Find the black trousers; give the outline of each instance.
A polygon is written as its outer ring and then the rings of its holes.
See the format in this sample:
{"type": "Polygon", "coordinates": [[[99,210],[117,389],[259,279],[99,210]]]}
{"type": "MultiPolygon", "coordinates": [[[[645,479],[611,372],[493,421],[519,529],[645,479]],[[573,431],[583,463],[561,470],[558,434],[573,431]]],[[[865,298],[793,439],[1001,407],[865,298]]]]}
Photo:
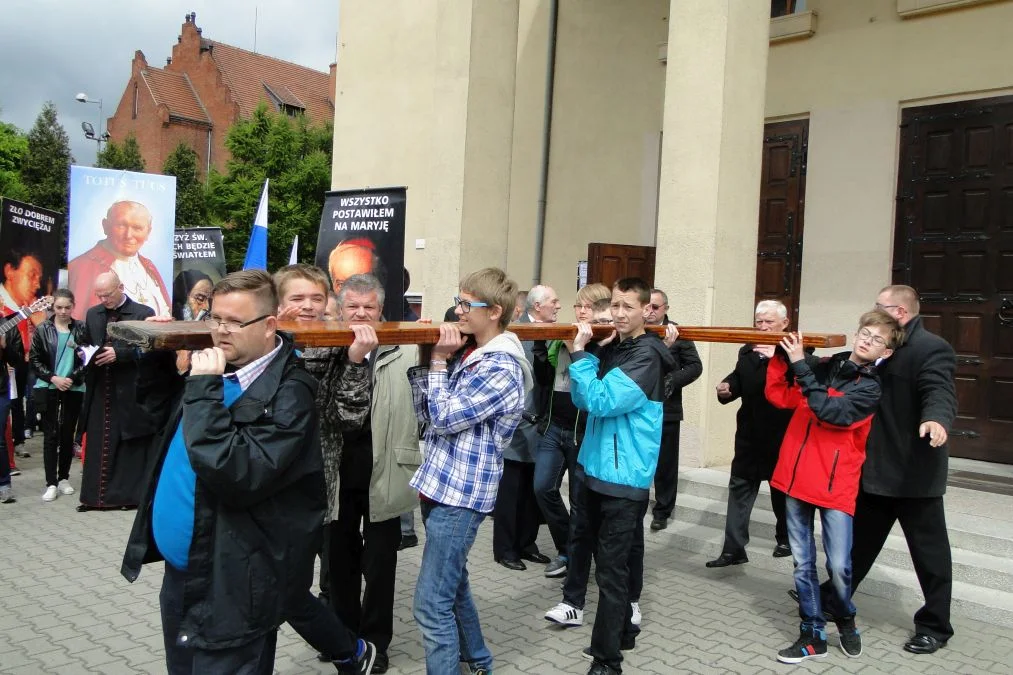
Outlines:
{"type": "Polygon", "coordinates": [[[494,559],[498,561],[505,559],[519,559],[521,552],[538,553],[536,541],[540,522],[542,515],[534,494],[534,478],[535,464],[504,459],[504,468],[494,509],[493,544],[494,559]]]}
{"type": "MultiPolygon", "coordinates": [[[[749,541],[749,525],[751,513],[757,497],[761,481],[731,476],[729,481],[725,536],[722,552],[733,555],[745,555],[745,549],[749,541]]],[[[776,544],[789,545],[785,511],[785,494],[771,486],[770,491],[771,505],[776,518],[775,531],[776,544]]]]}
{"type": "Polygon", "coordinates": [[[629,579],[629,563],[639,520],[641,527],[646,508],[644,502],[608,496],[589,489],[585,492],[589,527],[594,541],[594,556],[596,564],[596,579],[599,589],[599,600],[592,632],[590,650],[593,658],[621,672],[622,656],[620,646],[636,638],[640,628],[631,623],[632,614],[629,579]]]}
{"type": "MultiPolygon", "coordinates": [[[[578,467],[571,482],[570,505],[571,520],[570,535],[568,546],[569,556],[567,571],[563,586],[563,601],[573,607],[583,610],[586,600],[586,592],[590,574],[590,569],[596,540],[587,514],[585,479],[583,469],[578,467]]],[[[642,501],[640,506],[628,560],[629,602],[639,602],[644,584],[644,557],[645,553],[644,530],[644,520],[648,507],[648,501],[642,501]]]]}
{"type": "Polygon", "coordinates": [[[25,401],[31,399],[26,394],[29,367],[28,363],[22,363],[14,367],[15,391],[17,398],[12,398],[10,411],[12,436],[14,445],[22,445],[25,440],[25,430],[34,428],[34,421],[30,422],[26,416],[25,401]]]}
{"type": "Polygon", "coordinates": [[[329,579],[331,604],[341,621],[353,632],[374,644],[378,652],[386,654],[393,635],[395,585],[398,547],[401,537],[399,516],[379,522],[371,522],[369,518],[369,491],[341,487],[339,491],[339,518],[330,524],[329,579]]]}
{"type": "Polygon", "coordinates": [[[43,452],[46,482],[47,486],[56,486],[59,481],[68,479],[70,468],[74,457],[73,442],[83,397],[83,392],[68,391],[64,392],[49,388],[33,390],[33,397],[36,403],[36,408],[42,417],[41,423],[44,436],[43,452]]]}
{"type": "MultiPolygon", "coordinates": [[[[860,490],[857,500],[853,528],[852,565],[852,593],[856,590],[871,568],[896,521],[900,522],[926,603],[914,615],[915,630],[944,641],[952,637],[954,631],[950,621],[952,589],[952,560],[942,497],[916,498],[897,498],[870,494],[860,490]]],[[[833,615],[843,614],[833,601],[834,595],[829,581],[821,585],[821,595],[831,601],[824,605],[833,615]]]]}
{"type": "Polygon", "coordinates": [[[277,631],[272,631],[240,647],[218,650],[204,650],[178,644],[177,639],[184,614],[183,603],[183,590],[186,574],[167,564],[159,597],[167,671],[171,675],[202,675],[206,673],[227,673],[241,675],[272,675],[274,668],[277,631]]]}
{"type": "Polygon", "coordinates": [[[663,421],[659,458],[654,479],[656,501],[653,510],[653,518],[660,520],[666,520],[671,518],[675,505],[677,495],[680,442],[680,420],[667,420],[663,421]]]}

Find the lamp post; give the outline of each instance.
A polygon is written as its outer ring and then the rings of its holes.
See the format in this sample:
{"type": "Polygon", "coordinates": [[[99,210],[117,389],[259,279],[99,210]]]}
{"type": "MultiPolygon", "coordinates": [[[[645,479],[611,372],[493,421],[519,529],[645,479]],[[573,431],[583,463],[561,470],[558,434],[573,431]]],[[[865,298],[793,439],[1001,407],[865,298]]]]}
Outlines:
{"type": "Polygon", "coordinates": [[[86,94],[82,92],[77,94],[75,98],[78,102],[85,103],[94,103],[98,105],[99,109],[99,122],[98,135],[95,130],[89,122],[82,122],[82,129],[86,137],[97,142],[100,151],[102,143],[109,140],[109,134],[102,131],[103,121],[103,116],[102,109],[103,103],[101,98],[96,100],[88,98],[86,94]]]}

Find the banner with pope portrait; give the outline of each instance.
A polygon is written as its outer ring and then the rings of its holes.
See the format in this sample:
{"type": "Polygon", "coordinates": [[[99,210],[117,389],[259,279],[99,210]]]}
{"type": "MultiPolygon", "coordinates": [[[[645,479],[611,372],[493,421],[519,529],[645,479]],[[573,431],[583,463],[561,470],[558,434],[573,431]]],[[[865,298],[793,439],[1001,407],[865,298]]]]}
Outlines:
{"type": "Polygon", "coordinates": [[[176,177],[78,166],[71,166],[68,238],[68,263],[69,285],[76,299],[74,317],[82,320],[87,310],[100,302],[93,290],[94,279],[101,273],[112,271],[118,274],[128,298],[153,308],[156,315],[170,316],[172,307],[171,285],[173,266],[176,177]]]}

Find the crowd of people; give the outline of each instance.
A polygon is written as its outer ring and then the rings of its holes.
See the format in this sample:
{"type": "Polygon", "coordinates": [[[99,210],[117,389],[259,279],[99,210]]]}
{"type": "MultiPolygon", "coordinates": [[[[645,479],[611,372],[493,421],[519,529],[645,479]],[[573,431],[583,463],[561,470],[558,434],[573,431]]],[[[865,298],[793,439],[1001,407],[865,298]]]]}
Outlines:
{"type": "MultiPolygon", "coordinates": [[[[507,328],[511,322],[557,323],[562,306],[554,288],[539,285],[524,293],[501,269],[489,268],[464,276],[434,345],[381,345],[372,324],[384,318],[384,286],[371,274],[350,275],[335,295],[323,270],[296,263],[273,273],[242,270],[216,283],[195,276],[164,318],[130,298],[113,270],[95,278],[95,303],[78,322],[72,292],[57,290],[50,318],[35,327],[28,342],[18,326],[0,333],[4,361],[33,375],[32,401],[44,436],[45,502],[79,492],[78,511],[137,509],[121,572],[132,583],[147,563],[165,560],[159,603],[169,673],[272,672],[278,626],[286,622],[338,672],[387,673],[392,640],[398,551],[418,544],[413,513],[419,507],[426,537],[412,607],[424,644],[427,673],[492,673],[493,663],[469,585],[468,556],[484,518],[493,517],[493,560],[514,573],[536,563],[546,577],[562,579],[562,599],[543,616],[560,626],[582,626],[592,561],[600,597],[586,655],[593,675],[622,673],[623,652],[635,649],[643,618],[645,522],[655,493],[650,531],[666,529],[676,504],[682,390],[701,376],[703,364],[693,343],[680,337],[665,292],[633,277],[579,289],[573,311],[577,327],[573,340],[521,341],[507,328]],[[124,320],[172,321],[203,320],[215,345],[199,351],[143,352],[106,334],[109,323],[124,320]],[[299,347],[277,324],[282,321],[348,321],[355,339],[348,348],[299,347]],[[84,466],[79,491],[69,481],[79,434],[85,433],[84,466]],[[547,525],[554,550],[546,556],[536,544],[541,523],[547,525]],[[595,324],[612,326],[609,338],[594,338],[595,324]],[[316,557],[320,557],[319,596],[314,591],[316,557]]],[[[950,640],[951,561],[943,508],[947,459],[946,436],[956,412],[953,349],[921,326],[917,292],[907,286],[888,286],[859,320],[852,351],[818,359],[794,333],[775,345],[746,345],[715,393],[720,404],[739,401],[723,547],[708,569],[747,563],[750,515],[762,483],[767,480],[777,524],[774,557],[792,556],[800,637],[775,655],[788,664],[828,655],[827,622],[836,624],[841,650],[851,658],[863,653],[853,594],[873,564],[894,522],[900,520],[926,599],[905,650],[931,654],[950,640]],[[814,526],[818,511],[829,579],[819,584],[814,526]]],[[[753,325],[760,331],[787,331],[789,310],[777,301],[757,305],[753,325]]],[[[0,502],[12,502],[11,452],[0,452],[0,502]]],[[[8,368],[2,367],[0,425],[8,425],[8,368]]]]}

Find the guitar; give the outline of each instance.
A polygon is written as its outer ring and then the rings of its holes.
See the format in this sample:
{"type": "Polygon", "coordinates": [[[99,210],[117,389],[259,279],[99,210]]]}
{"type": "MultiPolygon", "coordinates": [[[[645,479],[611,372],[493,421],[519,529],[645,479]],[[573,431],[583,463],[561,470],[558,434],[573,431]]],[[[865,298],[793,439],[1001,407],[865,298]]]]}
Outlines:
{"type": "Polygon", "coordinates": [[[52,307],[54,300],[53,296],[43,296],[32,303],[21,308],[11,316],[0,323],[0,334],[4,334],[10,329],[16,326],[33,314],[37,312],[48,310],[52,307]]]}

